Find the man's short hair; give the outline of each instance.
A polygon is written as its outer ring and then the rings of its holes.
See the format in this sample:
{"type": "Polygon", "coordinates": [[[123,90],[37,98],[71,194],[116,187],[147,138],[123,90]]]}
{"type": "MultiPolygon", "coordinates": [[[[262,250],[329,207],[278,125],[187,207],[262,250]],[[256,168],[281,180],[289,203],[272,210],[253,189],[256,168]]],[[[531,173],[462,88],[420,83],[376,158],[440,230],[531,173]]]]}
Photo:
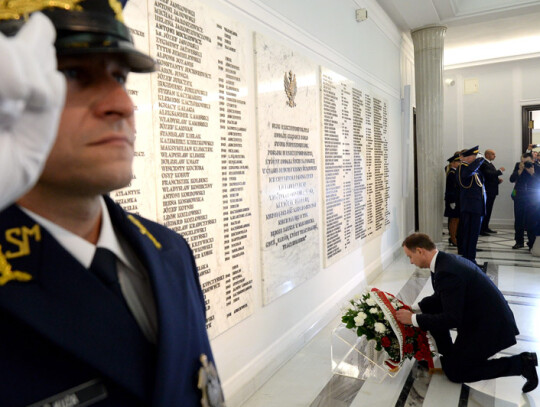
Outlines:
{"type": "Polygon", "coordinates": [[[403,241],[402,246],[406,248],[411,251],[415,250],[416,248],[420,248],[431,251],[437,249],[434,243],[431,239],[427,234],[419,233],[414,233],[409,236],[403,241]]]}

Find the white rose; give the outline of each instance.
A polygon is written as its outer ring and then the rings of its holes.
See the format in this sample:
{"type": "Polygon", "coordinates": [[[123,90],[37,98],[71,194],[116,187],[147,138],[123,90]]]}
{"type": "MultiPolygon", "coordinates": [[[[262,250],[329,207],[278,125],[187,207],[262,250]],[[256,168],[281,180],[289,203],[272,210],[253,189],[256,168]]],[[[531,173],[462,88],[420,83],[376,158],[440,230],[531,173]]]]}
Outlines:
{"type": "Polygon", "coordinates": [[[354,319],[356,326],[359,326],[357,327],[363,326],[365,319],[367,316],[365,313],[361,312],[359,312],[357,316],[354,319]]]}
{"type": "Polygon", "coordinates": [[[358,301],[363,297],[359,294],[356,294],[353,298],[353,300],[358,301]]]}
{"type": "Polygon", "coordinates": [[[370,308],[369,312],[372,314],[374,314],[378,313],[378,309],[376,308],[370,308]]]}
{"type": "Polygon", "coordinates": [[[369,306],[375,306],[376,304],[375,299],[374,301],[371,297],[367,299],[366,302],[369,306]]]}
{"type": "Polygon", "coordinates": [[[374,324],[374,328],[376,332],[380,333],[384,333],[386,332],[386,328],[384,324],[378,322],[374,324]]]}

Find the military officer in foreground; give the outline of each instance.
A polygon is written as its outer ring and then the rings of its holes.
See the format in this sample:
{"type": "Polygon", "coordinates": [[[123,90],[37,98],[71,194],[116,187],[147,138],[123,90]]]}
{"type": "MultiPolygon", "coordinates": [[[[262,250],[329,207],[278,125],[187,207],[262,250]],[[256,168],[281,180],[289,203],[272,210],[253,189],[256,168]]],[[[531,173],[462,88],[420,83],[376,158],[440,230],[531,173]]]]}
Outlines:
{"type": "MultiPolygon", "coordinates": [[[[461,163],[457,170],[457,178],[460,190],[460,218],[459,222],[460,232],[460,237],[459,241],[460,247],[459,253],[464,257],[476,264],[476,248],[479,235],[486,206],[485,201],[486,194],[485,193],[483,176],[479,169],[485,158],[479,154],[479,147],[476,146],[461,153],[461,163]]],[[[481,267],[486,271],[487,264],[481,267]]]]}
{"type": "MultiPolygon", "coordinates": [[[[124,86],[129,72],[152,72],[157,68],[153,59],[135,49],[128,29],[122,22],[122,5],[116,1],[95,0],[65,1],[30,2],[53,22],[57,32],[56,46],[59,70],[67,79],[67,93],[56,140],[38,183],[15,204],[0,212],[0,405],[13,407],[34,405],[137,406],[224,406],[205,325],[205,305],[192,252],[184,239],[173,231],[136,215],[127,213],[107,196],[110,191],[127,186],[132,178],[132,161],[134,153],[134,106],[124,86]]],[[[8,9],[10,2],[1,2],[0,16],[8,19],[0,22],[1,32],[12,34],[24,23],[23,14],[30,10],[8,9]]]]}

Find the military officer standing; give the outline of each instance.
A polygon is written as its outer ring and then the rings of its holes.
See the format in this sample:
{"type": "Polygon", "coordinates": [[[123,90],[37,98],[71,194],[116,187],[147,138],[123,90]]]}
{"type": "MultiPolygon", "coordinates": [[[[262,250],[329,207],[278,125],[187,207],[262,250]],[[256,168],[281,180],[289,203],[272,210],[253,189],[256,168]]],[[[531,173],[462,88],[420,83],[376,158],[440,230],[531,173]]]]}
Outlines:
{"type": "Polygon", "coordinates": [[[205,304],[192,251],[183,237],[161,225],[125,211],[107,196],[110,191],[127,186],[132,178],[135,133],[134,106],[125,86],[129,71],[143,73],[156,71],[155,60],[134,48],[129,29],[122,22],[122,6],[117,0],[57,0],[53,1],[0,2],[0,28],[3,33],[16,33],[32,5],[52,21],[57,31],[56,47],[59,71],[66,77],[67,91],[56,139],[37,184],[14,204],[0,212],[0,396],[0,405],[10,407],[55,405],[113,407],[223,406],[223,399],[206,330],[205,304]]]}
{"type": "MultiPolygon", "coordinates": [[[[457,178],[460,189],[460,254],[474,263],[476,263],[476,248],[483,217],[485,214],[485,191],[483,175],[480,171],[480,167],[484,160],[483,156],[479,155],[478,145],[461,153],[461,163],[457,170],[457,178]]],[[[483,264],[484,271],[488,264],[483,264]]]]}
{"type": "Polygon", "coordinates": [[[448,218],[448,227],[450,236],[449,243],[454,246],[457,246],[457,234],[460,214],[459,197],[459,185],[456,176],[456,170],[460,163],[460,156],[458,151],[451,157],[447,159],[449,163],[446,170],[445,201],[445,207],[444,216],[448,218]]]}

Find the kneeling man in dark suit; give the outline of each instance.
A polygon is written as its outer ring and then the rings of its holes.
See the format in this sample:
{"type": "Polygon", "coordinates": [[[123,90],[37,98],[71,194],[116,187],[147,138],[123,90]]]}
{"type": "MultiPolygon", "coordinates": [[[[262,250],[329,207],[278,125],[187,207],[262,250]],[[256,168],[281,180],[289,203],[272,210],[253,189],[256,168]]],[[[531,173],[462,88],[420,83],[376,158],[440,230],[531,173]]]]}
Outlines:
{"type": "Polygon", "coordinates": [[[419,304],[422,313],[417,314],[404,310],[397,311],[397,319],[402,323],[416,326],[430,333],[434,338],[441,357],[442,368],[449,380],[460,383],[477,381],[509,376],[522,375],[527,380],[521,391],[530,392],[538,386],[537,365],[537,354],[526,352],[517,355],[492,359],[488,359],[502,350],[516,344],[516,337],[519,333],[513,314],[503,295],[491,280],[473,262],[458,256],[437,250],[432,240],[426,234],[416,233],[406,238],[402,245],[411,263],[421,268],[431,268],[434,294],[421,300],[419,304]],[[450,333],[451,328],[457,329],[457,337],[453,343],[450,333]]]}

